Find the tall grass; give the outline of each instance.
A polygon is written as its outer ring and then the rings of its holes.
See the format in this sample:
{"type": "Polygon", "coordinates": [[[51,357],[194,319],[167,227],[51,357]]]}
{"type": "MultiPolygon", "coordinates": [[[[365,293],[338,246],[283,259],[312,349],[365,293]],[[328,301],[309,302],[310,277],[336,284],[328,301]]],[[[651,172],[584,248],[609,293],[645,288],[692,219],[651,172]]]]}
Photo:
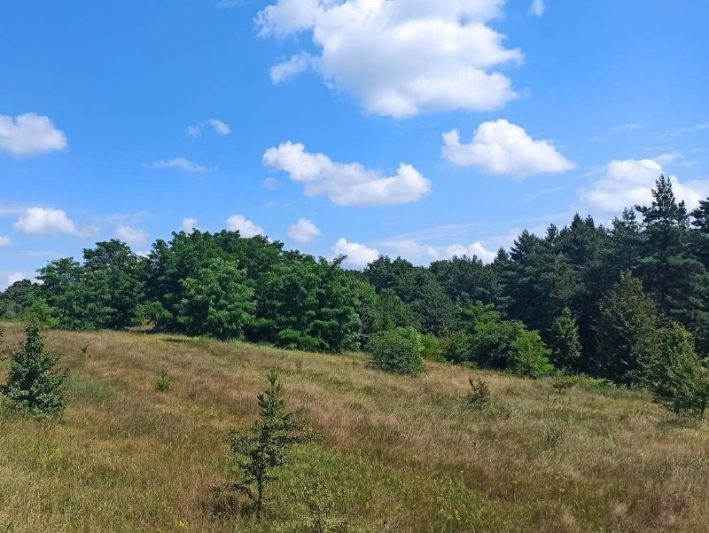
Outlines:
{"type": "MultiPolygon", "coordinates": [[[[309,511],[302,494],[317,476],[332,499],[332,519],[366,531],[705,531],[709,520],[709,431],[706,425],[680,424],[640,393],[615,392],[606,385],[581,384],[562,396],[549,394],[550,383],[429,363],[421,377],[400,377],[370,369],[360,354],[327,356],[169,336],[110,332],[88,333],[49,332],[46,346],[62,356],[61,364],[70,368],[69,404],[62,423],[48,424],[5,416],[0,418],[0,531],[295,531],[309,511]],[[209,488],[227,479],[231,468],[226,437],[233,427],[247,427],[257,415],[256,394],[263,386],[263,375],[270,368],[279,370],[290,409],[298,412],[322,437],[314,444],[297,448],[292,467],[278,474],[265,522],[259,525],[247,516],[223,512],[209,488]],[[484,409],[471,409],[465,400],[471,377],[484,379],[490,390],[490,401],[484,409]],[[163,368],[171,379],[169,393],[156,392],[155,379],[163,368]],[[85,357],[77,347],[89,345],[91,356],[85,357]]],[[[18,343],[22,332],[18,326],[7,325],[7,340],[18,343]]]]}

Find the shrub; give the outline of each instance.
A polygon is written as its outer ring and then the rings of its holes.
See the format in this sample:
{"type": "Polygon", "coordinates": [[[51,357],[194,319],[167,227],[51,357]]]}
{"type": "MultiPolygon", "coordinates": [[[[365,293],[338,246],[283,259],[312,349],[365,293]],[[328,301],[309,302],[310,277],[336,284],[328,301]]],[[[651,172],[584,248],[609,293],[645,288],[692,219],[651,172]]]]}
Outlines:
{"type": "Polygon", "coordinates": [[[3,388],[3,392],[7,398],[9,406],[13,409],[34,416],[60,416],[65,408],[64,385],[67,372],[57,372],[54,368],[58,359],[45,351],[43,339],[38,325],[32,323],[26,327],[26,339],[18,351],[13,354],[11,358],[7,384],[3,388]]]}
{"type": "Polygon", "coordinates": [[[173,379],[169,375],[165,369],[162,369],[160,375],[155,383],[155,390],[158,392],[168,392],[171,388],[173,384],[173,379]]]}
{"type": "Polygon", "coordinates": [[[421,342],[423,347],[422,352],[422,358],[439,362],[443,360],[443,351],[440,342],[436,336],[432,334],[421,335],[421,342]]]}
{"type": "Polygon", "coordinates": [[[422,369],[423,363],[421,354],[423,350],[420,334],[415,329],[408,327],[406,328],[399,328],[375,334],[370,340],[369,347],[372,353],[374,367],[382,370],[402,374],[416,374],[422,369]]]}
{"type": "Polygon", "coordinates": [[[268,389],[257,396],[259,406],[261,410],[259,417],[248,434],[233,432],[230,438],[230,447],[237,460],[238,467],[243,476],[241,481],[230,483],[218,489],[220,491],[231,491],[246,495],[254,504],[256,517],[260,520],[265,500],[265,491],[267,483],[276,479],[273,474],[273,469],[287,465],[287,450],[295,444],[306,442],[309,438],[304,430],[304,426],[286,411],[286,405],[276,371],[272,369],[267,375],[268,389]]]}
{"type": "Polygon", "coordinates": [[[470,405],[476,408],[481,408],[486,406],[490,400],[490,395],[489,388],[486,382],[481,379],[473,380],[473,378],[469,378],[469,381],[471,389],[466,399],[470,405]]]}

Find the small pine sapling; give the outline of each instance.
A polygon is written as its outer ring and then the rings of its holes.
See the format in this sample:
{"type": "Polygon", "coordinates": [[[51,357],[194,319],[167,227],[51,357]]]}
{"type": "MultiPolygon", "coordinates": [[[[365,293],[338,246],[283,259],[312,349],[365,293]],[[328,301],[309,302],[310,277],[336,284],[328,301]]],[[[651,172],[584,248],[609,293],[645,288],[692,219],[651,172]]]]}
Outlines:
{"type": "Polygon", "coordinates": [[[306,442],[310,439],[303,424],[286,411],[286,403],[282,394],[282,387],[278,380],[278,373],[273,369],[267,374],[268,388],[257,396],[260,412],[259,417],[247,435],[235,432],[230,436],[230,446],[233,453],[237,458],[237,465],[242,475],[242,481],[227,484],[219,489],[233,491],[243,494],[252,500],[257,520],[261,520],[265,499],[266,484],[277,479],[273,470],[287,465],[287,452],[293,445],[306,442]]]}

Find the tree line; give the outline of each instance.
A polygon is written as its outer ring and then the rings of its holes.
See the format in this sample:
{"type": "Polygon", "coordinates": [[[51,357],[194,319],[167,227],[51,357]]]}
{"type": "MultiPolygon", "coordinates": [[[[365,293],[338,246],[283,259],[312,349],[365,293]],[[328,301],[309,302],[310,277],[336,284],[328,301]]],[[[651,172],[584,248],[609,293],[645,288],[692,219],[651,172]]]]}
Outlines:
{"type": "Polygon", "coordinates": [[[0,295],[0,316],[9,319],[30,316],[51,326],[69,329],[120,329],[149,323],[154,330],[242,340],[313,351],[336,352],[412,342],[423,356],[536,376],[559,370],[602,377],[623,384],[670,380],[669,371],[703,376],[709,345],[709,198],[691,213],[675,198],[670,180],[661,175],[655,186],[651,205],[627,209],[607,228],[577,214],[564,229],[551,225],[542,237],[524,230],[509,251],[501,249],[492,263],[485,264],[475,256],[436,261],[424,268],[401,258],[380,257],[360,272],[342,269],[342,257],[331,261],[284,249],[283,244],[262,237],[242,238],[236,231],[174,233],[170,241],[158,240],[147,257],[136,256],[126,244],[116,240],[97,243],[94,248],[84,250],[81,262],[69,257],[53,261],[38,271],[38,282],[15,282],[0,295]]]}

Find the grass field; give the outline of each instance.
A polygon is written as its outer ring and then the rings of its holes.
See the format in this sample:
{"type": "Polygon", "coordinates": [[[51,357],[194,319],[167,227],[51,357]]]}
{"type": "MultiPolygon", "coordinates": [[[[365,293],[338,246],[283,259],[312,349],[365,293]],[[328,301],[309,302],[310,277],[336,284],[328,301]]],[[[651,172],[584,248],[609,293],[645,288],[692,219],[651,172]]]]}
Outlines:
{"type": "MultiPolygon", "coordinates": [[[[329,356],[171,336],[112,332],[85,333],[49,332],[47,347],[61,356],[61,365],[70,369],[68,409],[61,423],[43,423],[4,416],[0,420],[0,531],[275,531],[292,529],[308,512],[302,490],[318,472],[334,499],[332,518],[370,532],[447,531],[706,531],[709,520],[709,430],[706,424],[688,424],[674,418],[640,394],[585,382],[564,395],[552,394],[549,380],[532,381],[429,362],[425,375],[413,378],[388,375],[368,368],[366,358],[358,354],[329,356]],[[231,428],[247,427],[257,415],[255,394],[265,387],[265,374],[271,367],[280,371],[288,404],[321,435],[317,442],[294,450],[292,465],[272,487],[266,521],[259,525],[246,516],[222,513],[209,487],[229,479],[231,466],[226,439],[231,428]],[[490,407],[477,411],[463,403],[470,375],[487,380],[492,396],[490,407]],[[156,392],[155,383],[164,369],[174,382],[168,392],[156,392]]],[[[22,338],[19,325],[7,325],[7,341],[17,343],[22,338]]]]}

